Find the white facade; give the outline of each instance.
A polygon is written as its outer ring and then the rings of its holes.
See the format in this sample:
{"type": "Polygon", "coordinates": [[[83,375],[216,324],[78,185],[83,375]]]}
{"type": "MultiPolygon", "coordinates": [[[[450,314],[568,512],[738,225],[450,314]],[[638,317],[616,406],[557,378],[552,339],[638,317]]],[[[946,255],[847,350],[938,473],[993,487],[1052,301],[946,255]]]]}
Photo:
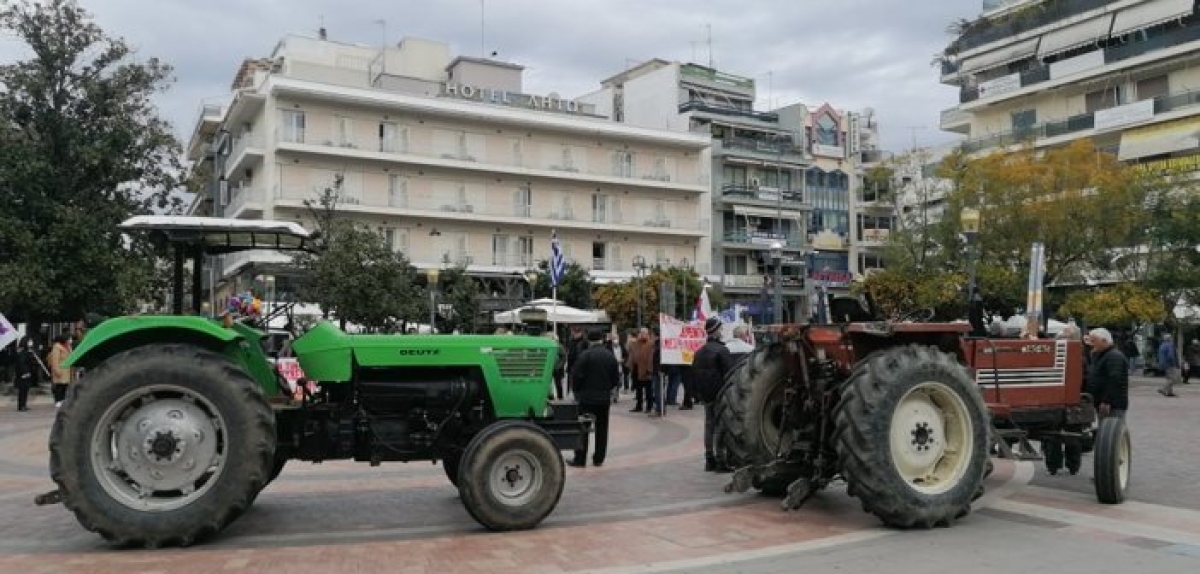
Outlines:
{"type": "Polygon", "coordinates": [[[986,152],[1032,142],[1036,147],[1058,146],[1080,138],[1092,138],[1098,147],[1116,153],[1120,159],[1132,162],[1166,160],[1196,165],[1200,126],[1200,70],[1194,66],[1200,57],[1200,23],[1191,0],[1069,0],[1055,3],[1028,1],[1012,6],[999,4],[960,34],[948,48],[942,68],[942,83],[960,87],[960,105],[942,112],[941,129],[968,136],[963,147],[970,152],[986,152]]]}
{"type": "MultiPolygon", "coordinates": [[[[288,35],[268,59],[246,62],[235,81],[233,100],[219,115],[209,110],[201,118],[189,150],[193,161],[212,161],[229,191],[214,190],[210,212],[228,217],[308,221],[305,205],[339,177],[343,180],[343,212],[376,229],[420,269],[464,266],[473,274],[502,274],[519,277],[549,255],[551,231],[555,229],[566,255],[604,281],[632,276],[631,259],[639,254],[648,260],[689,258],[701,272],[710,272],[710,157],[708,136],[615,124],[586,103],[522,91],[520,65],[451,56],[446,44],[409,39],[388,50],[288,35]]],[[[226,259],[226,274],[237,270],[239,264],[258,255],[226,259]]]]}

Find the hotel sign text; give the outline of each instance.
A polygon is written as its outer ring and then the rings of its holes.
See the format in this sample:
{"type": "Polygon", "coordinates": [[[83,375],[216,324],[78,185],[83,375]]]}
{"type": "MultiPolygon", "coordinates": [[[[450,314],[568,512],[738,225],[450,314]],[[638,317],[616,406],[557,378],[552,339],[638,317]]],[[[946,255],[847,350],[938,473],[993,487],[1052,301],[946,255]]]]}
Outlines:
{"type": "Polygon", "coordinates": [[[573,100],[550,96],[541,96],[491,88],[485,88],[455,83],[444,83],[442,94],[449,97],[483,102],[542,110],[572,113],[581,112],[579,103],[573,100]]]}

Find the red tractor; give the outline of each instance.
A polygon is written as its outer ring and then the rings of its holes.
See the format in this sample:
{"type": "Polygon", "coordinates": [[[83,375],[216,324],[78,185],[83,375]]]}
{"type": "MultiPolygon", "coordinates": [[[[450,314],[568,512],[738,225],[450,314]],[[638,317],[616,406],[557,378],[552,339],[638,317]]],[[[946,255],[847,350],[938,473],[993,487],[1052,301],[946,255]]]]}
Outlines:
{"type": "Polygon", "coordinates": [[[744,492],[753,487],[769,495],[784,496],[783,508],[793,510],[837,478],[846,481],[849,495],[860,498],[864,509],[893,527],[943,527],[969,512],[971,503],[983,493],[983,480],[992,467],[989,454],[1026,459],[1041,458],[1030,441],[1041,440],[1048,470],[1078,472],[1083,452],[1095,449],[1096,490],[1101,503],[1121,503],[1129,480],[1130,440],[1122,419],[1109,417],[1093,432],[1096,416],[1089,397],[1083,393],[1083,350],[1080,341],[1045,339],[988,339],[968,336],[968,324],[922,322],[914,315],[896,322],[862,320],[871,314],[861,311],[841,316],[859,319],[835,325],[789,325],[773,329],[774,341],[750,354],[729,374],[716,404],[718,420],[714,435],[719,462],[735,470],[726,492],[744,492]]]}

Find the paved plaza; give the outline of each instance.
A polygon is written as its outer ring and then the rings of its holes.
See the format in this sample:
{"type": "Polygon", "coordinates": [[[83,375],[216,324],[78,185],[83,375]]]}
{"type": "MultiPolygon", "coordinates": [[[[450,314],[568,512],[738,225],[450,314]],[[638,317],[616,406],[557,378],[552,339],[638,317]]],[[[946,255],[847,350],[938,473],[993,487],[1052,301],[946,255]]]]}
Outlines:
{"type": "Polygon", "coordinates": [[[1047,476],[1037,464],[1000,461],[975,512],[949,529],[907,532],[884,528],[838,485],[812,499],[800,512],[781,512],[776,500],[752,494],[728,495],[721,490],[728,476],[701,472],[702,410],[673,411],[664,420],[628,413],[629,398],[614,408],[612,448],[603,468],[568,469],[568,484],[557,510],[535,531],[499,534],[484,531],[468,516],[440,468],[427,463],[368,465],[340,462],[317,465],[292,462],[246,514],[214,540],[187,549],[114,549],[83,528],[62,506],[35,507],[32,497],[53,487],[46,474],[46,437],[54,409],[41,398],[27,414],[4,404],[0,422],[0,572],[30,574],[45,572],[116,574],[243,572],[642,572],[932,571],[997,572],[1029,567],[1057,572],[1200,572],[1200,491],[1195,480],[1200,451],[1194,438],[1200,405],[1200,386],[1182,387],[1176,400],[1154,394],[1153,380],[1139,380],[1132,390],[1131,425],[1135,439],[1133,501],[1117,506],[1098,505],[1091,490],[1089,457],[1080,476],[1047,476]]]}

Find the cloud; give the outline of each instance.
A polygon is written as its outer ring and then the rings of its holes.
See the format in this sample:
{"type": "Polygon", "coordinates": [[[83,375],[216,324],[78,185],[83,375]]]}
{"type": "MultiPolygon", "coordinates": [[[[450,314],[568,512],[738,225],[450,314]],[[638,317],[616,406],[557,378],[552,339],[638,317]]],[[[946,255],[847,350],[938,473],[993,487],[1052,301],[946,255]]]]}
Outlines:
{"type": "MultiPolygon", "coordinates": [[[[893,0],[840,0],[836,2],[777,0],[436,0],[212,0],[200,3],[183,0],[81,0],[109,34],[123,37],[138,49],[139,58],[157,57],[175,66],[176,83],[157,99],[160,109],[182,138],[189,137],[203,102],[223,99],[242,58],[266,56],[287,33],[314,34],[323,23],[331,39],[374,45],[412,36],[448,42],[455,53],[476,56],[496,50],[498,58],[524,65],[526,92],[581,95],[596,90],[601,80],[639,62],[656,57],[707,64],[711,29],[711,56],[719,70],[756,79],[759,87],[759,109],[801,101],[814,107],[826,102],[845,110],[875,109],[885,147],[895,152],[908,148],[914,134],[918,144],[946,142],[954,136],[938,131],[939,111],[956,104],[956,90],[940,84],[929,60],[947,44],[946,25],[957,18],[976,16],[978,5],[945,0],[900,3],[893,0]]],[[[11,59],[19,49],[0,39],[0,58],[11,59]]]]}

